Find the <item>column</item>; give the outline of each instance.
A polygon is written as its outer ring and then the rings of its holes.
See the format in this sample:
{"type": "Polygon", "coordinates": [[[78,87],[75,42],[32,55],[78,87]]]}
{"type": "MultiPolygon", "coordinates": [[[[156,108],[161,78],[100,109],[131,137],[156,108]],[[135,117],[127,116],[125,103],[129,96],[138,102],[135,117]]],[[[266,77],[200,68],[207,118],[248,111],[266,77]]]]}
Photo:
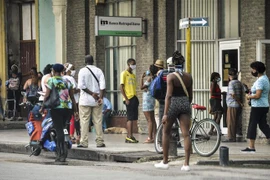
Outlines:
{"type": "Polygon", "coordinates": [[[0,65],[1,63],[0,70],[0,78],[2,79],[1,96],[3,98],[7,97],[6,96],[5,79],[6,81],[7,75],[7,66],[6,53],[7,55],[6,46],[6,38],[5,21],[5,0],[0,0],[0,65]]]}
{"type": "Polygon", "coordinates": [[[53,4],[53,12],[55,16],[55,36],[56,54],[56,62],[59,63],[65,63],[66,61],[66,12],[67,0],[52,0],[53,4]]]}

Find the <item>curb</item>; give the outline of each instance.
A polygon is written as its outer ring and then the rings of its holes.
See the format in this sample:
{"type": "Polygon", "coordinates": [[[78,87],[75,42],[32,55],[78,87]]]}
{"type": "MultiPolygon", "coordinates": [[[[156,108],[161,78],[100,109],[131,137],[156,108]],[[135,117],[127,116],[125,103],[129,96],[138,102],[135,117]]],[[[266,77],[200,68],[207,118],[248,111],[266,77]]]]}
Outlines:
{"type": "Polygon", "coordinates": [[[5,120],[5,121],[0,123],[0,130],[15,129],[25,129],[25,126],[26,122],[24,121],[9,121],[5,120]]]}
{"type": "MultiPolygon", "coordinates": [[[[81,149],[73,148],[75,149],[70,149],[68,152],[68,158],[82,160],[97,161],[118,162],[125,162],[129,163],[138,162],[145,162],[155,160],[161,160],[163,156],[153,152],[147,151],[122,152],[120,152],[114,153],[116,152],[103,151],[88,149],[81,149]]],[[[25,144],[16,144],[0,143],[0,152],[26,154],[30,155],[31,153],[29,148],[25,148],[25,144]]],[[[44,151],[44,149],[41,153],[41,156],[47,156],[54,157],[54,153],[52,152],[44,151]]]]}
{"type": "MultiPolygon", "coordinates": [[[[270,166],[270,160],[229,160],[229,165],[227,166],[245,166],[249,165],[250,166],[259,165],[263,166],[264,165],[270,166]]],[[[199,161],[198,160],[197,165],[220,165],[220,162],[216,160],[212,160],[214,161],[199,161]]]]}

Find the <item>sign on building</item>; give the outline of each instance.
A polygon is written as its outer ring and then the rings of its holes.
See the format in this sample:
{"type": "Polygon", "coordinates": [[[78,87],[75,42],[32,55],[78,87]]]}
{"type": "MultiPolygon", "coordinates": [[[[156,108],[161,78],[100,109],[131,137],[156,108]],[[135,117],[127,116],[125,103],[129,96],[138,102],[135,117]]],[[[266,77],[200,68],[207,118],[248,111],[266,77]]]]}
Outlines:
{"type": "Polygon", "coordinates": [[[95,16],[95,35],[98,36],[122,36],[137,37],[141,37],[142,35],[142,18],[132,17],[117,17],[99,16],[95,16]]]}

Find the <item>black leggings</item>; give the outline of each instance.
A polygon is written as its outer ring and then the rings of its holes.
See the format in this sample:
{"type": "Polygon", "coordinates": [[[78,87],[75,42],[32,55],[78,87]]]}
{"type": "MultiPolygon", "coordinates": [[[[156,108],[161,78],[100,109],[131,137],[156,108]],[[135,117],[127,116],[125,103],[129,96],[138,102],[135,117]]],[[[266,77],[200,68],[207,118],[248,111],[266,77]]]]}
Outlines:
{"type": "MultiPolygon", "coordinates": [[[[57,140],[57,151],[60,152],[59,155],[60,157],[65,155],[63,154],[65,153],[63,147],[64,147],[64,143],[65,139],[64,138],[64,134],[63,130],[67,125],[69,122],[71,118],[72,112],[72,110],[68,109],[62,109],[58,108],[60,109],[51,109],[51,115],[53,122],[55,130],[56,128],[57,140]]],[[[67,129],[69,129],[68,127],[67,129]]]]}
{"type": "Polygon", "coordinates": [[[255,140],[256,139],[257,129],[257,124],[259,124],[259,126],[260,130],[264,133],[267,138],[270,138],[270,128],[268,124],[267,123],[266,119],[269,108],[270,107],[251,107],[251,110],[249,124],[248,128],[247,137],[249,139],[255,140]]]}

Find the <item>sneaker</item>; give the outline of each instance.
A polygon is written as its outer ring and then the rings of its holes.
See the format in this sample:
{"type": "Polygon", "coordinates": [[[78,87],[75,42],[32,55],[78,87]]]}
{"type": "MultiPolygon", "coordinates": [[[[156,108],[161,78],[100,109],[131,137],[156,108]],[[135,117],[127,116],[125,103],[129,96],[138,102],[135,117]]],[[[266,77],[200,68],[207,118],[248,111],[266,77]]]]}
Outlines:
{"type": "Polygon", "coordinates": [[[248,147],[247,148],[240,151],[243,153],[255,153],[257,151],[254,149],[252,149],[248,147]]]}
{"type": "Polygon", "coordinates": [[[190,167],[187,165],[188,166],[183,165],[181,168],[181,171],[190,171],[190,167]]]}
{"type": "Polygon", "coordinates": [[[98,148],[106,147],[106,146],[103,142],[102,144],[99,144],[95,146],[98,148]]]}
{"type": "Polygon", "coordinates": [[[79,144],[78,143],[77,148],[87,148],[89,147],[81,144],[79,144]]]}
{"type": "Polygon", "coordinates": [[[164,169],[164,170],[169,168],[169,164],[168,163],[166,164],[164,164],[162,160],[161,162],[154,165],[157,169],[164,169]]]}
{"type": "Polygon", "coordinates": [[[134,137],[128,138],[130,137],[126,137],[125,142],[128,143],[138,143],[138,142],[134,137]]]}
{"type": "Polygon", "coordinates": [[[139,141],[133,136],[130,138],[138,143],[139,141]]]}

